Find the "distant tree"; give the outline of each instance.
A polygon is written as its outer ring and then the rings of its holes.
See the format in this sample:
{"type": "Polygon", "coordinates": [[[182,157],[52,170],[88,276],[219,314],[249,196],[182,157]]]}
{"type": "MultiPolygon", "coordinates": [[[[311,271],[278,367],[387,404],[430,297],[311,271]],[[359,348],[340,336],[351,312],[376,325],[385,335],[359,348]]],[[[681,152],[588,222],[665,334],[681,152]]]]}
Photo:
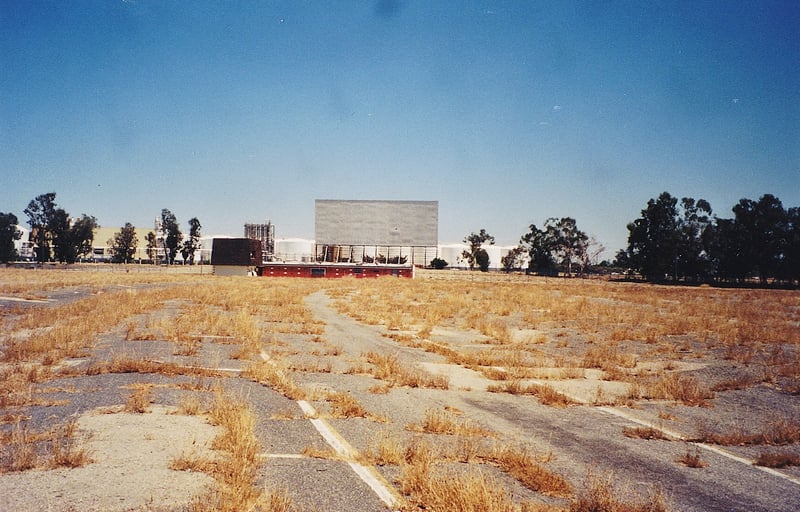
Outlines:
{"type": "Polygon", "coordinates": [[[28,217],[28,221],[34,241],[36,258],[38,262],[45,262],[50,260],[50,246],[52,238],[50,227],[54,221],[56,206],[55,201],[56,195],[55,191],[50,193],[42,194],[30,201],[24,212],[28,217]]]}
{"type": "Polygon", "coordinates": [[[36,244],[37,261],[43,262],[50,260],[50,249],[52,243],[56,259],[61,262],[74,263],[78,257],[91,251],[94,233],[98,225],[94,217],[83,214],[79,219],[72,221],[66,211],[57,207],[55,202],[56,194],[53,192],[37,196],[28,206],[25,210],[36,244]]]}
{"type": "MultiPolygon", "coordinates": [[[[70,225],[70,240],[78,257],[85,256],[92,252],[95,231],[99,226],[96,217],[83,214],[70,225]]],[[[76,260],[72,260],[71,263],[76,260]]]]}
{"type": "Polygon", "coordinates": [[[781,268],[781,276],[790,283],[795,283],[800,285],[800,207],[792,207],[787,210],[786,219],[786,243],[784,259],[781,268]]]}
{"type": "Polygon", "coordinates": [[[765,194],[757,202],[747,199],[742,199],[733,209],[740,244],[738,249],[747,255],[747,260],[751,271],[757,274],[761,282],[766,282],[767,277],[774,277],[778,275],[785,246],[787,230],[787,214],[778,198],[770,194],[765,194]]]}
{"type": "Polygon", "coordinates": [[[575,219],[568,217],[562,218],[548,218],[541,230],[535,224],[531,224],[527,233],[520,240],[523,250],[527,250],[530,259],[529,264],[529,269],[542,274],[551,274],[557,271],[558,266],[562,265],[568,276],[572,274],[573,265],[579,265],[582,272],[588,258],[587,253],[589,246],[589,237],[577,227],[575,219]]]}
{"type": "Polygon", "coordinates": [[[158,249],[158,242],[156,234],[152,231],[149,231],[145,237],[146,245],[146,253],[151,262],[155,262],[157,257],[158,249]]]}
{"type": "Polygon", "coordinates": [[[572,268],[573,264],[581,264],[586,258],[586,253],[588,245],[588,236],[582,231],[577,228],[577,224],[574,218],[569,217],[565,217],[560,219],[551,218],[546,221],[546,229],[550,229],[556,236],[555,252],[561,263],[565,268],[568,276],[572,274],[572,268]]]}
{"type": "Polygon", "coordinates": [[[138,240],[135,233],[135,228],[130,222],[126,222],[108,243],[111,248],[112,256],[112,261],[119,263],[128,263],[133,257],[136,251],[138,240]]]}
{"type": "Polygon", "coordinates": [[[711,272],[711,264],[709,252],[713,231],[712,207],[707,200],[700,199],[696,201],[691,198],[681,198],[681,204],[682,216],[678,219],[679,241],[677,260],[677,274],[681,277],[689,279],[696,282],[702,279],[707,279],[711,272]]]}
{"type": "Polygon", "coordinates": [[[490,257],[487,251],[482,248],[480,248],[475,252],[474,257],[475,263],[478,267],[481,272],[487,272],[489,268],[490,264],[490,257]]]}
{"type": "Polygon", "coordinates": [[[557,271],[555,256],[559,241],[559,237],[554,227],[551,223],[546,223],[545,227],[541,229],[534,224],[529,225],[529,231],[521,237],[520,242],[521,246],[527,251],[529,258],[528,269],[540,274],[551,274],[557,271]]]}
{"type": "Polygon", "coordinates": [[[512,249],[504,256],[501,259],[502,269],[508,272],[522,268],[523,258],[526,251],[524,247],[520,246],[517,246],[512,249]]]}
{"type": "Polygon", "coordinates": [[[649,281],[661,281],[668,275],[672,275],[673,279],[677,279],[677,269],[679,252],[681,243],[678,219],[677,200],[667,192],[663,192],[657,199],[650,199],[645,209],[641,211],[641,217],[626,226],[629,232],[628,243],[628,256],[631,264],[639,270],[649,281]]]}
{"type": "Polygon", "coordinates": [[[430,266],[435,269],[440,270],[445,268],[448,266],[448,262],[446,260],[436,257],[437,258],[433,258],[430,262],[430,266]]]}
{"type": "Polygon", "coordinates": [[[22,233],[18,228],[18,220],[14,213],[0,213],[0,262],[7,263],[17,258],[17,252],[14,242],[22,237],[22,233]]]}
{"type": "Polygon", "coordinates": [[[585,268],[591,266],[608,266],[608,262],[606,261],[606,265],[602,265],[602,262],[599,262],[599,257],[605,250],[605,246],[598,241],[591,235],[588,240],[580,262],[581,267],[579,272],[583,274],[585,268]]]}
{"type": "Polygon", "coordinates": [[[200,245],[199,241],[201,236],[200,231],[202,227],[199,220],[195,217],[194,217],[189,220],[190,229],[188,238],[184,241],[181,252],[184,262],[188,262],[192,266],[194,263],[195,252],[200,249],[200,245]]]}
{"type": "Polygon", "coordinates": [[[98,227],[97,221],[94,217],[83,214],[79,219],[71,220],[68,213],[60,208],[56,208],[49,229],[52,237],[55,258],[59,261],[66,263],[75,263],[79,257],[91,252],[94,234],[94,230],[98,227]]]}
{"type": "MultiPolygon", "coordinates": [[[[481,250],[482,245],[486,243],[493,246],[495,242],[495,238],[487,233],[485,229],[481,229],[479,233],[472,233],[464,238],[463,242],[469,245],[468,249],[462,252],[462,256],[468,263],[470,270],[473,270],[477,263],[476,257],[479,250],[481,250]]],[[[486,255],[488,259],[488,252],[486,255]]]]}
{"type": "Polygon", "coordinates": [[[178,224],[176,216],[170,210],[165,208],[161,213],[161,228],[163,240],[163,245],[168,264],[173,264],[180,244],[183,237],[178,224]]]}

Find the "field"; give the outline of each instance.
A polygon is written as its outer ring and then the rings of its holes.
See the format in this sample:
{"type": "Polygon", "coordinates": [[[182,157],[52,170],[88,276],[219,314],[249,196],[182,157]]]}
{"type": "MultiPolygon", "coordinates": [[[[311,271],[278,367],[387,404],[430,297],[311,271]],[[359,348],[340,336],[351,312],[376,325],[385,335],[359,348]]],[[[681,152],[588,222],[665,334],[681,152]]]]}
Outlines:
{"type": "Polygon", "coordinates": [[[207,273],[104,266],[79,270],[0,270],[0,510],[254,510],[287,511],[355,510],[576,511],[790,510],[800,508],[800,292],[663,286],[578,279],[548,279],[514,275],[422,270],[416,279],[318,280],[216,277],[207,273]]]}

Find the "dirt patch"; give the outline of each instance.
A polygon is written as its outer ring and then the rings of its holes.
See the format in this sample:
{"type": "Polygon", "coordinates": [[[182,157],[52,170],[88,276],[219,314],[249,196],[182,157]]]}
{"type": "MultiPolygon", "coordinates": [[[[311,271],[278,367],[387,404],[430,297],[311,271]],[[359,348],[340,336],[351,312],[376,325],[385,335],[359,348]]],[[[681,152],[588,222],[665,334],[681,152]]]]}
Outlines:
{"type": "Polygon", "coordinates": [[[184,505],[214,481],[203,473],[173,471],[168,467],[171,460],[183,453],[202,453],[209,450],[216,430],[201,417],[171,414],[173,409],[154,404],[148,414],[103,414],[97,411],[82,415],[78,421],[79,430],[77,435],[86,440],[82,443],[89,451],[93,462],[83,467],[72,469],[38,470],[0,475],[0,510],[33,511],[43,510],[54,511],[116,511],[173,507],[184,505]]]}

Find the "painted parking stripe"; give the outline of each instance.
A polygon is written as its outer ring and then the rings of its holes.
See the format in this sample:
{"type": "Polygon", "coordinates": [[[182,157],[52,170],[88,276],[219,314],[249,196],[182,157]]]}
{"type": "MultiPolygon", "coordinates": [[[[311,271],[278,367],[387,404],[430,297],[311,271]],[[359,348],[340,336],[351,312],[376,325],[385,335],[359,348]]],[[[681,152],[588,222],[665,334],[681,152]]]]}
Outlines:
{"type": "MultiPolygon", "coordinates": [[[[357,455],[357,451],[334,429],[324,420],[319,418],[316,410],[311,404],[304,400],[298,400],[297,403],[305,415],[323,438],[339,456],[346,460],[351,469],[361,478],[387,507],[394,509],[400,505],[401,500],[394,489],[373,467],[364,465],[353,460],[357,455]]],[[[260,353],[261,359],[270,364],[276,365],[263,349],[260,353]]]]}

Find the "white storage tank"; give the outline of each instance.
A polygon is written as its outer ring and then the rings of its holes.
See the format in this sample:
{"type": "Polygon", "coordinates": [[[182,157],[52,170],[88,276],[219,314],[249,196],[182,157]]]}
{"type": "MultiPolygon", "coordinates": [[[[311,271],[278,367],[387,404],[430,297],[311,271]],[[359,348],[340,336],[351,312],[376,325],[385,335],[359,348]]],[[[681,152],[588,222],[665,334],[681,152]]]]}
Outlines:
{"type": "Polygon", "coordinates": [[[468,266],[466,262],[462,258],[463,251],[467,250],[467,246],[463,244],[451,244],[447,245],[443,245],[439,247],[439,258],[445,260],[450,268],[464,268],[468,266]]]}
{"type": "Polygon", "coordinates": [[[314,249],[314,241],[305,239],[295,238],[289,238],[285,239],[277,239],[275,242],[275,259],[279,261],[298,262],[307,262],[312,260],[314,249]]]}
{"type": "Polygon", "coordinates": [[[489,269],[497,269],[502,268],[501,257],[502,259],[502,247],[495,245],[489,245],[485,244],[480,247],[485,250],[489,256],[489,269]]]}

